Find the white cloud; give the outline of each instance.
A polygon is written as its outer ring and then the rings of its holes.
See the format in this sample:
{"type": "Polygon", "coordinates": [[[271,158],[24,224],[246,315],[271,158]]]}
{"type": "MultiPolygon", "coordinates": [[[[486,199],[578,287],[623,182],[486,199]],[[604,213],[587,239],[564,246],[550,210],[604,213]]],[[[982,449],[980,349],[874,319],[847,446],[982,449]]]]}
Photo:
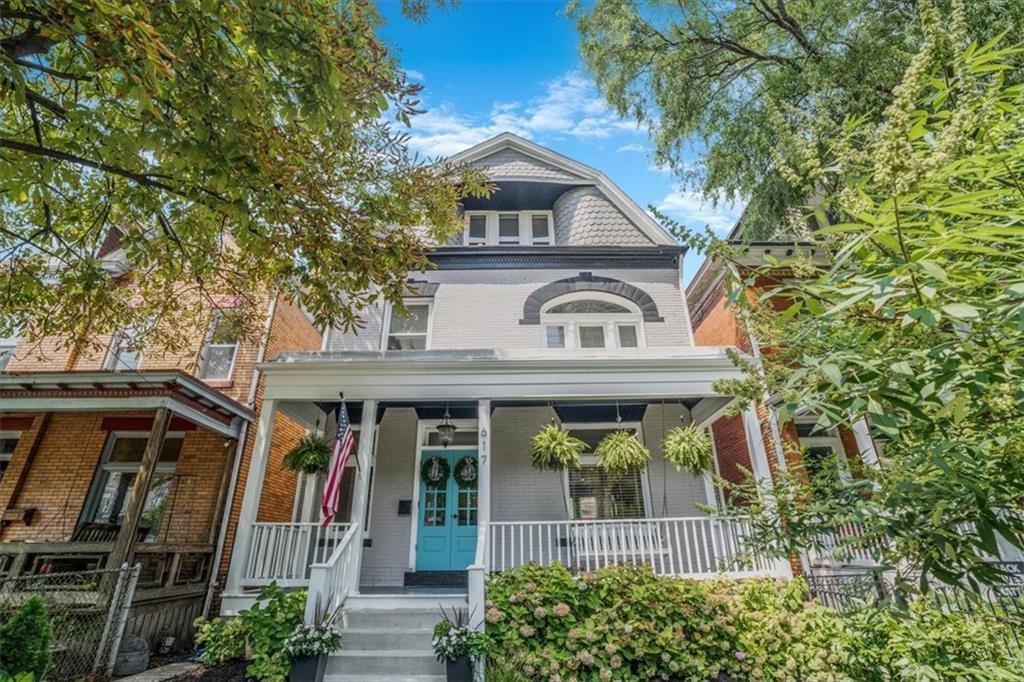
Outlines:
{"type": "Polygon", "coordinates": [[[410,80],[420,81],[424,81],[425,77],[423,73],[417,70],[411,69],[406,69],[405,72],[406,77],[410,80]]]}
{"type": "Polygon", "coordinates": [[[544,93],[524,104],[517,101],[495,102],[486,117],[470,117],[458,114],[450,105],[443,104],[414,119],[409,143],[412,148],[428,156],[448,156],[504,131],[509,131],[528,138],[563,135],[583,139],[604,139],[622,131],[638,131],[635,123],[618,117],[598,94],[594,84],[579,71],[570,71],[562,76],[546,83],[544,93]]]}
{"type": "Polygon", "coordinates": [[[620,146],[616,149],[616,153],[641,153],[646,151],[646,148],[641,144],[628,144],[620,146]]]}
{"type": "Polygon", "coordinates": [[[707,226],[722,236],[729,231],[738,219],[744,206],[719,200],[715,202],[709,199],[705,199],[701,193],[682,189],[677,187],[662,199],[657,205],[658,210],[692,228],[699,229],[707,226]]]}

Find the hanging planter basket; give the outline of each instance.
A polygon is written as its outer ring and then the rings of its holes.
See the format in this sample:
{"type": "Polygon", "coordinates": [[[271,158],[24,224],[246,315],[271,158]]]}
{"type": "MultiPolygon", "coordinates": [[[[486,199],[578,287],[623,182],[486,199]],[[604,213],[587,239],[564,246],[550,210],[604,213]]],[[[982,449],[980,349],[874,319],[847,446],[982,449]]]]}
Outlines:
{"type": "Polygon", "coordinates": [[[314,474],[326,472],[329,467],[332,453],[330,444],[326,438],[317,434],[308,434],[301,438],[298,444],[285,454],[282,463],[285,468],[299,473],[314,474]]]}
{"type": "Polygon", "coordinates": [[[422,462],[421,469],[421,479],[426,485],[437,487],[446,482],[450,475],[450,466],[445,458],[438,456],[433,456],[422,462]]]}
{"type": "Polygon", "coordinates": [[[587,444],[580,439],[573,436],[556,424],[549,424],[532,437],[530,453],[534,467],[541,470],[551,470],[577,468],[582,465],[582,453],[587,449],[587,444]]]}
{"type": "Polygon", "coordinates": [[[623,472],[641,470],[646,466],[650,458],[650,452],[638,439],[635,434],[627,430],[618,430],[607,434],[596,447],[595,453],[601,466],[608,472],[623,472]]]}
{"type": "Polygon", "coordinates": [[[456,481],[460,487],[472,487],[476,486],[479,475],[479,468],[476,458],[467,456],[459,460],[455,465],[454,476],[456,481]]]}
{"type": "Polygon", "coordinates": [[[663,450],[665,459],[675,466],[677,470],[687,470],[695,476],[701,476],[712,469],[714,462],[712,443],[706,432],[691,426],[681,426],[670,430],[663,441],[663,450]]]}

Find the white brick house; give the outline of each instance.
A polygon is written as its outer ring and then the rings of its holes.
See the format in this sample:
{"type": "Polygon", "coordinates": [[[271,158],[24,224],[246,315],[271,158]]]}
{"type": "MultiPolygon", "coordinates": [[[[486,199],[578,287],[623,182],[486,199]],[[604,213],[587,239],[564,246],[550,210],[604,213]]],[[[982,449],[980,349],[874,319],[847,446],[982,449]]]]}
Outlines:
{"type": "MultiPolygon", "coordinates": [[[[709,517],[702,509],[718,500],[709,479],[677,471],[660,456],[663,433],[681,423],[707,428],[731,401],[712,390],[714,380],[739,376],[722,348],[693,346],[690,320],[681,285],[682,246],[600,172],[511,134],[502,134],[453,158],[486,170],[498,189],[491,197],[464,203],[464,233],[431,251],[432,271],[410,273],[409,318],[385,306],[369,309],[359,333],[329,332],[320,353],[287,353],[265,365],[264,405],[240,516],[223,610],[231,613],[250,601],[253,587],[275,580],[292,586],[311,582],[310,602],[362,604],[382,594],[412,599],[423,586],[447,585],[455,598],[480,606],[486,574],[530,561],[557,561],[582,569],[623,561],[651,563],[658,572],[703,577],[721,573],[787,575],[788,564],[759,559],[752,566],[735,561],[743,526],[709,517]],[[281,411],[331,435],[340,393],[353,423],[361,425],[358,452],[343,489],[344,518],[327,529],[318,529],[318,484],[311,480],[298,497],[290,524],[260,522],[261,487],[275,412],[281,411]],[[653,454],[647,470],[618,478],[608,476],[587,457],[581,471],[539,471],[530,465],[529,438],[553,419],[592,444],[613,428],[634,429],[653,454]],[[436,457],[448,462],[449,477],[430,483],[422,469],[436,457]],[[480,473],[473,484],[461,485],[453,474],[468,459],[480,473]],[[454,441],[443,448],[437,428],[447,413],[456,427],[454,441]]],[[[768,466],[755,415],[747,417],[755,474],[768,478],[768,466]]]]}

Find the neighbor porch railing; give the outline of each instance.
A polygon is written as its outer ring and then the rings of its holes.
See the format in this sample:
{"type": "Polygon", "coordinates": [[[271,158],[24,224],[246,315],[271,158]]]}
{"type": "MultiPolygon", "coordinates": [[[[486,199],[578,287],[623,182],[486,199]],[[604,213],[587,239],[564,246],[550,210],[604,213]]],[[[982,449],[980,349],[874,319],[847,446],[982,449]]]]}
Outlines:
{"type": "Polygon", "coordinates": [[[586,571],[617,564],[650,565],[656,574],[700,578],[723,574],[738,577],[779,574],[779,562],[759,554],[749,552],[744,539],[750,535],[749,523],[743,520],[706,517],[680,517],[647,519],[532,522],[492,522],[489,528],[486,568],[493,573],[533,562],[543,565],[560,562],[575,571],[586,571]]]}
{"type": "Polygon", "coordinates": [[[360,536],[358,525],[351,525],[327,560],[313,565],[310,570],[309,583],[305,615],[305,623],[313,625],[319,624],[321,618],[330,614],[335,614],[355,588],[358,581],[359,554],[362,550],[362,543],[355,539],[360,536]]]}
{"type": "Polygon", "coordinates": [[[867,538],[862,527],[854,522],[849,522],[840,525],[835,532],[818,535],[818,547],[809,553],[811,562],[826,565],[849,566],[873,566],[877,564],[876,556],[883,548],[882,542],[867,538]]]}
{"type": "Polygon", "coordinates": [[[322,527],[318,522],[297,522],[275,523],[262,522],[254,524],[253,538],[244,568],[243,581],[249,585],[261,585],[275,582],[283,586],[304,586],[308,582],[312,565],[325,563],[332,556],[351,526],[346,523],[335,523],[322,527]]]}

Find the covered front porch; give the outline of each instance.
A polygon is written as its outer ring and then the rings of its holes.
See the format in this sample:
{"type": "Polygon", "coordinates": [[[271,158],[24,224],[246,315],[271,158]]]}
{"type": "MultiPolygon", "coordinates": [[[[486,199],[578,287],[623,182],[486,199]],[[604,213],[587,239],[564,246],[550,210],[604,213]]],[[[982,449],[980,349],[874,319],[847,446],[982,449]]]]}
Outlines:
{"type": "MultiPolygon", "coordinates": [[[[710,475],[696,477],[667,463],[660,449],[665,432],[683,423],[706,429],[732,401],[713,392],[712,381],[738,375],[722,350],[686,348],[652,353],[560,357],[489,351],[470,353],[299,354],[266,365],[266,395],[245,492],[221,613],[231,614],[251,603],[258,587],[273,581],[286,586],[310,586],[310,602],[341,604],[347,596],[446,589],[456,593],[479,592],[484,574],[528,563],[560,562],[580,572],[623,562],[649,564],[658,573],[701,578],[727,573],[736,576],[788,574],[788,564],[745,555],[742,545],[748,530],[741,521],[715,518],[706,512],[720,503],[710,475]],[[324,528],[318,523],[322,482],[308,476],[295,491],[289,522],[273,522],[263,493],[263,478],[273,445],[271,427],[277,410],[331,437],[335,431],[333,412],[341,393],[359,441],[343,481],[340,518],[324,528]],[[530,463],[531,436],[553,420],[589,445],[580,469],[539,471],[530,463]],[[607,432],[620,429],[631,430],[652,453],[646,469],[612,475],[597,465],[592,449],[607,432]],[[437,426],[450,422],[456,429],[446,446],[437,426]]],[[[764,447],[751,454],[755,473],[769,480],[764,447]]]]}

